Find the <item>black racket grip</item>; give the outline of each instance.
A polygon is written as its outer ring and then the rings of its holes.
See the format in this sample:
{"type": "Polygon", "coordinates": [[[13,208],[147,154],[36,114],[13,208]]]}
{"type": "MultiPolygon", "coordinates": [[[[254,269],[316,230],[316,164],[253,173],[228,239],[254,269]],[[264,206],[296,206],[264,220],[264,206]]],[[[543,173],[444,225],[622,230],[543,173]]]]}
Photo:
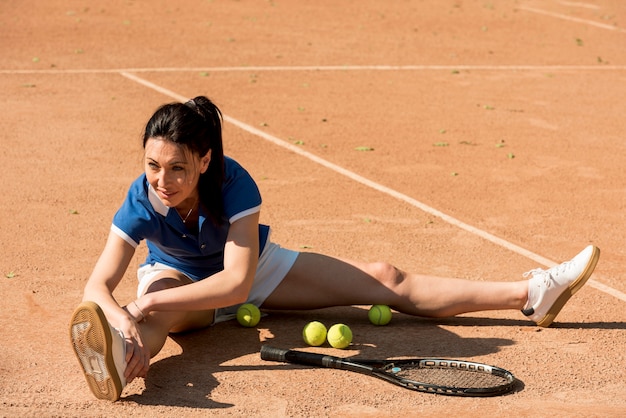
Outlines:
{"type": "Polygon", "coordinates": [[[261,346],[261,359],[265,360],[283,362],[331,368],[343,368],[340,364],[342,360],[336,357],[313,353],[282,349],[266,346],[261,346]]]}

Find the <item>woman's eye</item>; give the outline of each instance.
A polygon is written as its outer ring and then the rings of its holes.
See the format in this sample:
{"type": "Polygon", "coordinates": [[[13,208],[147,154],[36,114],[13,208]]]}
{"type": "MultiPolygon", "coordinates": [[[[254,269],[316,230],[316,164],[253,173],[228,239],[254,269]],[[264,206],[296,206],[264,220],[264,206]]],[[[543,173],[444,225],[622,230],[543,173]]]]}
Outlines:
{"type": "Polygon", "coordinates": [[[159,168],[157,164],[153,162],[149,162],[148,165],[148,167],[154,170],[158,170],[159,168]]]}

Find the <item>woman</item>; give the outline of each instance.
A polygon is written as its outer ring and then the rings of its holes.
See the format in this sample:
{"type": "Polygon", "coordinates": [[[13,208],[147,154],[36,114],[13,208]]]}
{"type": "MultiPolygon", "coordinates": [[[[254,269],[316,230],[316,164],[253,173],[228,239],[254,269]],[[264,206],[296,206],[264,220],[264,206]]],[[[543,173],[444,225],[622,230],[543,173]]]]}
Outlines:
{"type": "Polygon", "coordinates": [[[147,375],[150,358],[160,351],[169,333],[192,330],[231,318],[239,305],[247,301],[265,309],[312,309],[336,306],[386,304],[403,313],[427,317],[442,317],[483,310],[519,309],[540,326],[549,326],[564,304],[589,278],[599,258],[599,249],[590,245],[572,260],[547,270],[534,269],[529,280],[510,282],[484,282],[410,274],[384,262],[367,263],[287,250],[269,241],[269,226],[259,224],[261,197],[255,182],[237,162],[223,155],[220,111],[208,98],[198,97],[184,104],[174,103],[161,106],[147,123],[143,139],[145,173],[132,183],[126,199],[114,217],[106,245],[86,285],[83,300],[72,316],[70,330],[72,344],[92,392],[97,398],[117,400],[126,382],[147,375]],[[149,252],[146,262],[139,269],[137,299],[122,308],[113,297],[113,291],[122,279],[140,241],[146,239],[149,252]]]}

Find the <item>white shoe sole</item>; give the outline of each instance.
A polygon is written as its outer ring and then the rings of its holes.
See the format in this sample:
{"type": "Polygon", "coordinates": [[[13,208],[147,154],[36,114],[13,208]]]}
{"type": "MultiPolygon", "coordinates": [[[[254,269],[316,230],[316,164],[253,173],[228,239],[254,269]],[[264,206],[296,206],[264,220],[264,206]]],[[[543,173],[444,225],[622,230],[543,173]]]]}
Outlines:
{"type": "Polygon", "coordinates": [[[70,339],[75,353],[80,363],[90,389],[97,398],[115,401],[119,399],[124,385],[117,371],[112,351],[112,338],[111,329],[103,312],[99,306],[92,302],[83,302],[74,311],[70,324],[70,339]]]}

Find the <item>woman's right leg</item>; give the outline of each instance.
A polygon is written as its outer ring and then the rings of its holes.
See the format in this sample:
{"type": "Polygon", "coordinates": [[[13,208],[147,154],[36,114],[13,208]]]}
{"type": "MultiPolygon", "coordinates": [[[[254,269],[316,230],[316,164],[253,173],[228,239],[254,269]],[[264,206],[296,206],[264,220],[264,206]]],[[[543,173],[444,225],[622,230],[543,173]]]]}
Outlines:
{"type": "MultiPolygon", "coordinates": [[[[134,356],[130,364],[127,357],[129,342],[120,330],[113,328],[108,322],[104,312],[95,302],[85,301],[76,308],[70,322],[70,341],[82,368],[88,385],[95,396],[100,399],[118,400],[126,384],[125,371],[141,366],[143,356],[134,356]]],[[[212,310],[193,312],[151,312],[138,324],[141,334],[143,344],[149,348],[151,357],[157,354],[163,346],[169,333],[196,329],[210,325],[213,321],[214,312],[212,310]]],[[[175,270],[163,270],[140,284],[140,295],[192,283],[190,279],[175,270]]]]}
{"type": "MultiPolygon", "coordinates": [[[[143,341],[150,349],[151,357],[154,357],[162,348],[169,334],[189,331],[206,327],[213,323],[214,315],[214,310],[205,310],[207,311],[154,312],[150,312],[143,321],[139,324],[142,335],[143,341]]],[[[142,294],[164,290],[192,283],[190,279],[182,273],[172,269],[163,271],[154,276],[145,287],[145,289],[142,294]]]]}

